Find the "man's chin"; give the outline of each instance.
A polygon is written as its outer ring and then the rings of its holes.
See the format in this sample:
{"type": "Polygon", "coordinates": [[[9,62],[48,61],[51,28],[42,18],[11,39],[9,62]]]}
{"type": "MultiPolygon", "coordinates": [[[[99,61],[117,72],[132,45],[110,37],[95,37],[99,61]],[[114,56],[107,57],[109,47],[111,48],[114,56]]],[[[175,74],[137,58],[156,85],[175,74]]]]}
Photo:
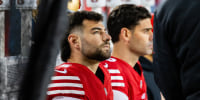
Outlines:
{"type": "Polygon", "coordinates": [[[111,57],[111,53],[110,49],[106,49],[108,50],[102,50],[98,52],[96,52],[96,54],[92,56],[89,56],[92,58],[98,61],[103,61],[111,57]]]}
{"type": "Polygon", "coordinates": [[[146,55],[150,55],[154,52],[151,50],[147,52],[146,55]]]}
{"type": "Polygon", "coordinates": [[[99,61],[103,61],[111,57],[110,53],[109,55],[105,55],[101,57],[98,58],[99,61]]]}
{"type": "Polygon", "coordinates": [[[107,59],[111,57],[111,51],[109,51],[111,50],[107,51],[103,54],[106,54],[103,56],[107,59]]]}

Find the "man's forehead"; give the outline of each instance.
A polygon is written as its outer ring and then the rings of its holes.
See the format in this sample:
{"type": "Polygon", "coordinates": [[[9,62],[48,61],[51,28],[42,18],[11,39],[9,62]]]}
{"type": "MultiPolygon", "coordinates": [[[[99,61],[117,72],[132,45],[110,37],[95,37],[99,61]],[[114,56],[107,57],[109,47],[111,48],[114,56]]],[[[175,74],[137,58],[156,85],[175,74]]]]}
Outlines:
{"type": "Polygon", "coordinates": [[[98,21],[85,19],[84,21],[83,19],[83,23],[84,25],[93,24],[97,24],[102,23],[102,21],[98,21]]]}
{"type": "Polygon", "coordinates": [[[151,23],[151,19],[149,18],[147,18],[139,21],[137,26],[152,26],[151,23]]]}
{"type": "Polygon", "coordinates": [[[142,19],[137,22],[140,24],[145,24],[151,22],[151,19],[149,18],[144,18],[146,19],[142,19]]]}
{"type": "Polygon", "coordinates": [[[83,22],[83,26],[90,28],[98,27],[99,28],[105,29],[105,28],[102,21],[98,21],[88,20],[84,20],[83,22]]]}

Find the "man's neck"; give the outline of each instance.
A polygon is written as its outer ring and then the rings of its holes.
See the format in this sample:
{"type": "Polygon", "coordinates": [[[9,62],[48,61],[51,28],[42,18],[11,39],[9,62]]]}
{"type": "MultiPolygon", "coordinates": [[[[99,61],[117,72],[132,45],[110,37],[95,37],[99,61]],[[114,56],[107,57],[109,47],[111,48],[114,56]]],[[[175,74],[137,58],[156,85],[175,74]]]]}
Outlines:
{"type": "Polygon", "coordinates": [[[127,48],[126,47],[125,45],[119,43],[115,43],[113,47],[113,49],[112,56],[115,57],[116,57],[126,62],[133,67],[134,67],[134,66],[137,62],[139,58],[140,57],[134,54],[127,48]]]}
{"type": "Polygon", "coordinates": [[[95,74],[98,68],[99,62],[100,61],[95,60],[91,60],[86,58],[78,57],[70,57],[70,59],[68,59],[68,62],[81,64],[85,66],[95,74]]]}

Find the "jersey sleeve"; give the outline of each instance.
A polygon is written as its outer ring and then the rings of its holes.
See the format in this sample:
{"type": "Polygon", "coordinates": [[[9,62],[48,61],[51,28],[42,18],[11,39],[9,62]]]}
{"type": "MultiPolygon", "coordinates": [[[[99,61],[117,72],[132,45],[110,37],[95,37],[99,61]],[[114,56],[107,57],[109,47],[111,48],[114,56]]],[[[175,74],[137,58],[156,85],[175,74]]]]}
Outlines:
{"type": "Polygon", "coordinates": [[[73,72],[68,65],[68,67],[65,66],[67,65],[60,65],[65,67],[56,67],[54,76],[51,77],[51,82],[48,86],[47,96],[47,100],[60,100],[62,98],[66,98],[61,100],[68,100],[70,98],[71,98],[70,100],[85,100],[85,92],[83,88],[83,84],[82,84],[80,79],[79,76],[78,76],[74,73],[73,72]]]}

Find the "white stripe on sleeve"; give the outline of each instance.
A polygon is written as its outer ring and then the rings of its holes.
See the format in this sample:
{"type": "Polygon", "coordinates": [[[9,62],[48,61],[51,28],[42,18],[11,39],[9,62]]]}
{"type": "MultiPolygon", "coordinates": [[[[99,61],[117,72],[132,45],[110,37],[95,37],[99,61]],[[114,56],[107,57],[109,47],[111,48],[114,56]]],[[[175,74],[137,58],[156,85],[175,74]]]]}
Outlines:
{"type": "Polygon", "coordinates": [[[53,75],[52,80],[80,80],[80,78],[76,76],[54,76],[53,75]]]}
{"type": "Polygon", "coordinates": [[[78,99],[73,97],[61,96],[57,96],[52,99],[53,100],[80,100],[82,99],[78,99]]]}
{"type": "Polygon", "coordinates": [[[121,76],[111,76],[111,80],[123,80],[123,77],[121,76]]]}
{"type": "Polygon", "coordinates": [[[111,85],[114,86],[120,86],[125,87],[125,84],[124,83],[116,82],[112,82],[111,85]]]}
{"type": "Polygon", "coordinates": [[[55,87],[74,87],[83,88],[83,85],[82,84],[74,83],[52,83],[48,85],[48,88],[55,87]]]}
{"type": "Polygon", "coordinates": [[[108,69],[109,73],[120,73],[120,71],[115,69],[109,69],[109,71],[108,69]]]}
{"type": "Polygon", "coordinates": [[[85,92],[84,91],[72,90],[54,90],[52,91],[47,91],[47,95],[61,94],[74,94],[85,95],[85,92]]]}

